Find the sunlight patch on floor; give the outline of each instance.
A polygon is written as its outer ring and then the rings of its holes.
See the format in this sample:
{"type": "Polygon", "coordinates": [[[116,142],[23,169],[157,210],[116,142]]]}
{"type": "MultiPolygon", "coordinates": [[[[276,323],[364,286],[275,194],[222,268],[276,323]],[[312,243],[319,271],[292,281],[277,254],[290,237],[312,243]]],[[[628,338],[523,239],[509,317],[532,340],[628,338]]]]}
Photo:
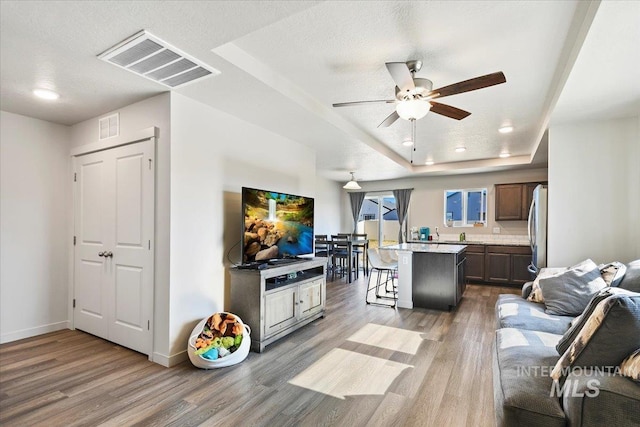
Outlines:
{"type": "Polygon", "coordinates": [[[342,399],[346,396],[363,395],[384,395],[388,388],[404,369],[414,367],[412,366],[338,348],[332,350],[300,374],[289,381],[290,384],[342,399]]]}
{"type": "Polygon", "coordinates": [[[386,326],[369,323],[363,327],[346,340],[354,342],[405,353],[415,355],[419,347],[423,340],[420,332],[412,331],[386,326]]]}

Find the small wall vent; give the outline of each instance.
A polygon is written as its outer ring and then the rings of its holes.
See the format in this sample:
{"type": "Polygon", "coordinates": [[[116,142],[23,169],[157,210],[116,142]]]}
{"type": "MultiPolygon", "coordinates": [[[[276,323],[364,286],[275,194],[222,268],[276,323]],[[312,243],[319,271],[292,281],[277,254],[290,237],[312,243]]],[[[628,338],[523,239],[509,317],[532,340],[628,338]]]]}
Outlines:
{"type": "Polygon", "coordinates": [[[176,88],[212,76],[220,74],[218,70],[206,65],[147,32],[143,30],[97,56],[100,59],[171,88],[176,88]]]}
{"type": "Polygon", "coordinates": [[[99,119],[99,140],[101,140],[117,136],[119,135],[119,113],[118,113],[105,117],[99,119]]]}

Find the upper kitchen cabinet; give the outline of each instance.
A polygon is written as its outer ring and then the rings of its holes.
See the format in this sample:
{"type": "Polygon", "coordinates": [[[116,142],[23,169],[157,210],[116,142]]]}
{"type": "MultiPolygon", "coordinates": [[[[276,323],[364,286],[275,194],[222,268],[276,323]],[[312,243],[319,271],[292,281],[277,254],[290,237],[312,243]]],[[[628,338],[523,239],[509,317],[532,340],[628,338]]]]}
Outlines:
{"type": "Polygon", "coordinates": [[[529,208],[533,197],[533,191],[537,185],[542,184],[546,185],[548,182],[535,182],[508,184],[495,184],[495,221],[504,221],[527,220],[529,208]]]}

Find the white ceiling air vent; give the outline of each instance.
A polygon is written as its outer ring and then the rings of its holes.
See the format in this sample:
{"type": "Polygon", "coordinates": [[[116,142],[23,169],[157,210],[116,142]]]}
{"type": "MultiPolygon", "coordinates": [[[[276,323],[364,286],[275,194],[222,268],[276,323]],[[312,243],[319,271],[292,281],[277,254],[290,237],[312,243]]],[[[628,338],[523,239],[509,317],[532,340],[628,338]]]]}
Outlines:
{"type": "Polygon", "coordinates": [[[206,77],[218,75],[219,71],[200,62],[147,32],[143,30],[121,42],[115,46],[100,54],[98,58],[117,66],[172,88],[176,88],[206,77]]]}
{"type": "Polygon", "coordinates": [[[99,140],[101,140],[117,136],[119,135],[119,113],[118,113],[105,117],[99,119],[99,140]]]}

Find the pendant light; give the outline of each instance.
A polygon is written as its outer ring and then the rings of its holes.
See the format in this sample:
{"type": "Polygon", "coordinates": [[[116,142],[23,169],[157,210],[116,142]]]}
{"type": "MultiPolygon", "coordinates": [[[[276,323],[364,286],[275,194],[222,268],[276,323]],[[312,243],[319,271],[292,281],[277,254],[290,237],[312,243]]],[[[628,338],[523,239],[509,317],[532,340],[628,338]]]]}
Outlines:
{"type": "Polygon", "coordinates": [[[354,172],[350,172],[351,176],[351,180],[344,185],[343,188],[349,190],[357,190],[361,189],[354,176],[354,172]]]}

